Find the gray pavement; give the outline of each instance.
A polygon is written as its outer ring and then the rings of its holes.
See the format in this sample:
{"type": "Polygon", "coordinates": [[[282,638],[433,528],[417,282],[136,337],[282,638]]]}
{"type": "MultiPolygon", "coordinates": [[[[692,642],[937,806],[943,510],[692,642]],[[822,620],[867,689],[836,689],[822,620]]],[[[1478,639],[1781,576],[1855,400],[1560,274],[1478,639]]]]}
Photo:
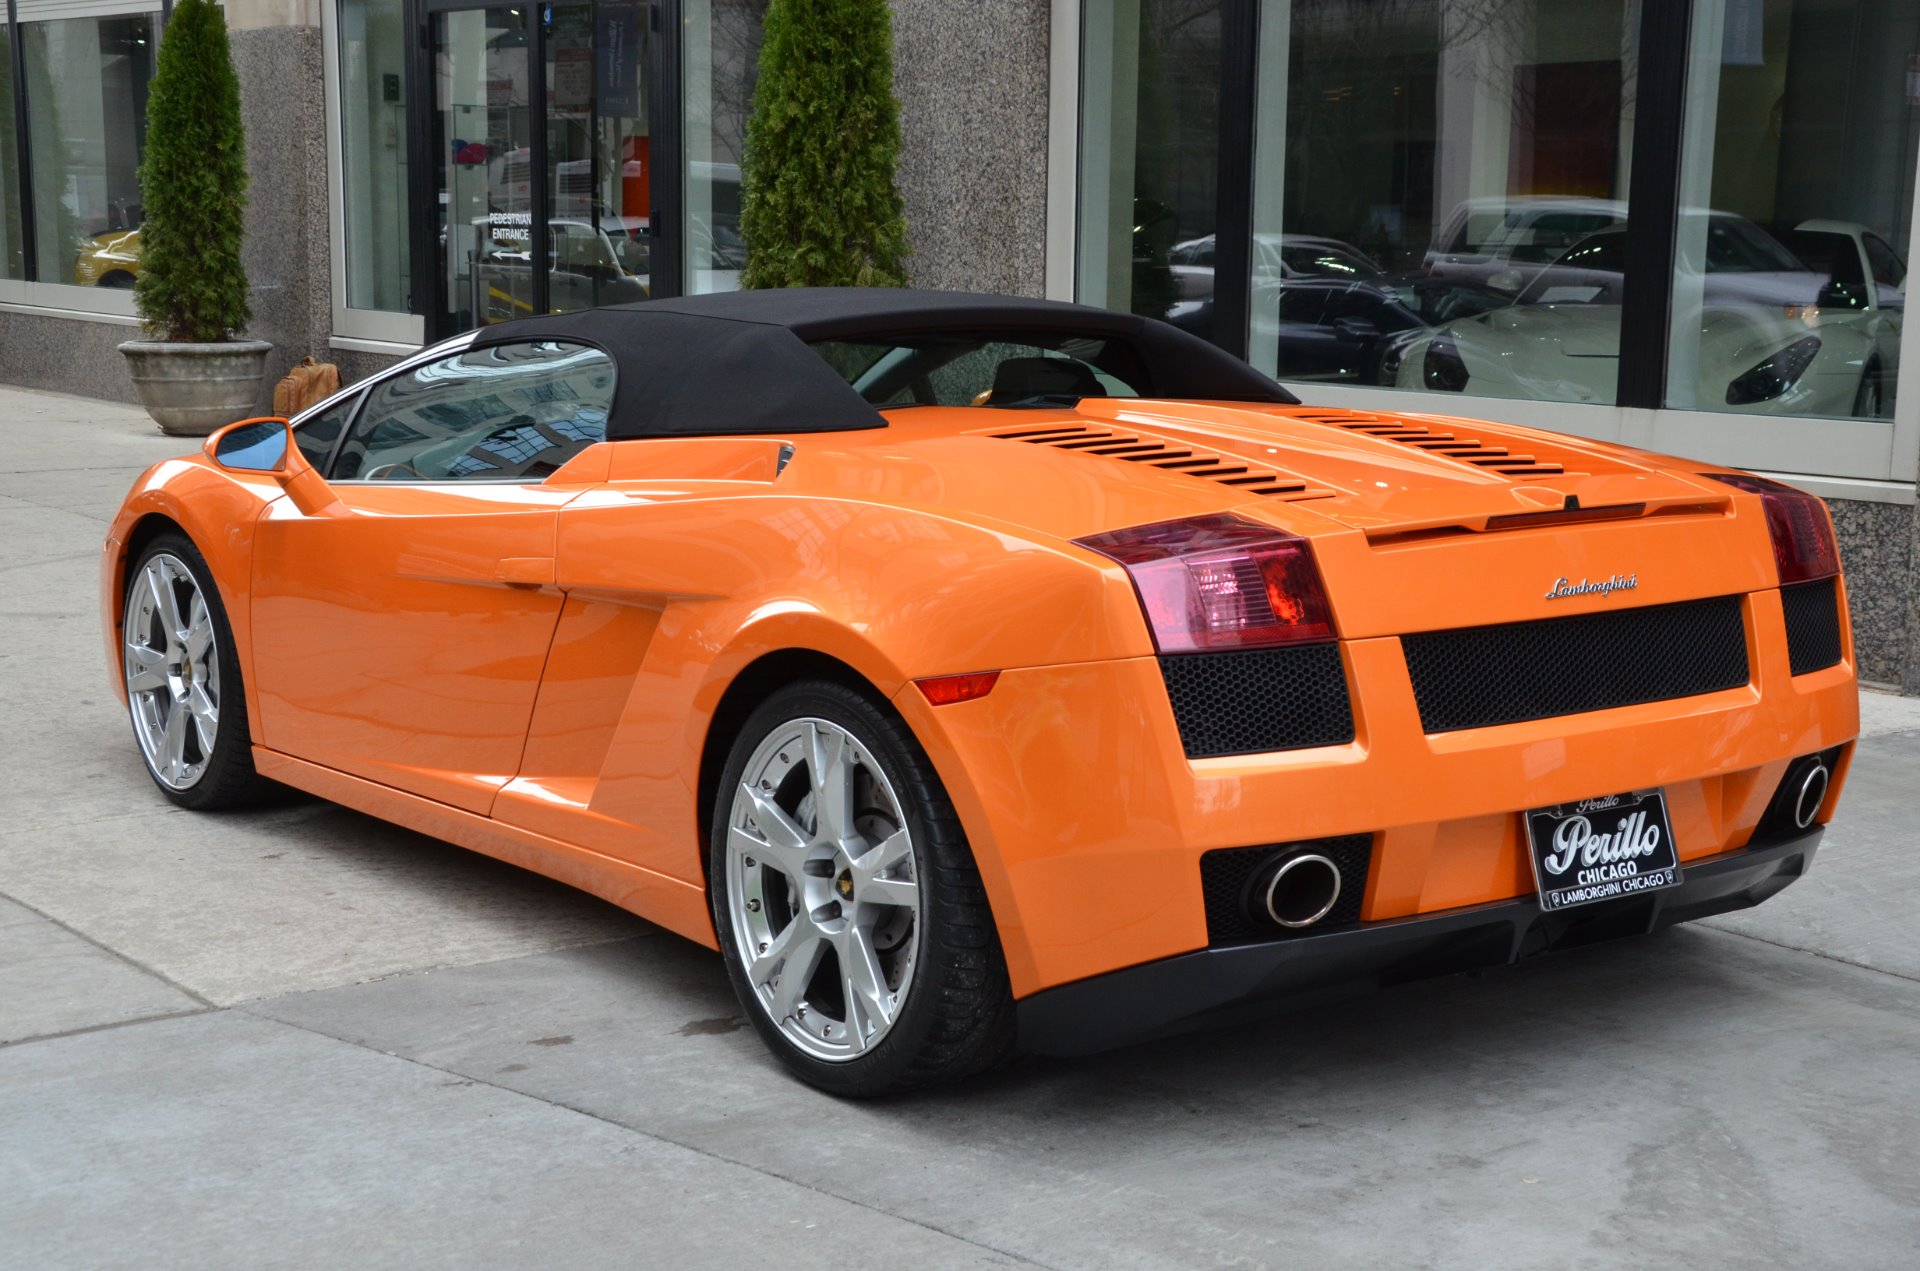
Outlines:
{"type": "Polygon", "coordinates": [[[242,816],[174,812],[146,781],[107,681],[94,617],[96,552],[105,521],[138,468],[183,448],[126,407],[0,388],[0,715],[9,780],[0,796],[0,1267],[870,1266],[1223,1267],[1908,1267],[1920,1265],[1920,866],[1910,816],[1920,772],[1920,701],[1871,695],[1847,800],[1812,875],[1761,909],[1643,940],[1361,998],[1236,1032],[1179,1039],[1078,1063],[1031,1060],[950,1090],[878,1104],[840,1105],[782,1077],[738,1014],[716,957],[598,901],[459,849],[306,798],[242,816]]]}

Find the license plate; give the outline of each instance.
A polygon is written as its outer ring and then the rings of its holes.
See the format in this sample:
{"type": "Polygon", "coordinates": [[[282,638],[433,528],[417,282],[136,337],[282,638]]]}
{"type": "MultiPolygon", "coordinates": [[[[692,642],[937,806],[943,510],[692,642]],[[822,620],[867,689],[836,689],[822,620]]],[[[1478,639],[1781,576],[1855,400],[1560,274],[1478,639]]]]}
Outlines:
{"type": "Polygon", "coordinates": [[[1534,872],[1543,910],[1553,911],[1673,886],[1680,882],[1680,871],[1663,792],[1648,790],[1535,809],[1524,814],[1534,872]]]}

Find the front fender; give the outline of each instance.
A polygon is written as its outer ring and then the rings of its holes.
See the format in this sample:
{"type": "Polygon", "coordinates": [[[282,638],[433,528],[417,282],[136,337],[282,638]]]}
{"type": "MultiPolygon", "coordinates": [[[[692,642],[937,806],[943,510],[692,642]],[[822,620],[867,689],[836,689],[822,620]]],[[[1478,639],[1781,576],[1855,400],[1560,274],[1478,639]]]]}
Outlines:
{"type": "Polygon", "coordinates": [[[264,474],[227,473],[198,456],[162,460],[137,478],[110,527],[102,551],[100,586],[102,629],[108,670],[117,697],[126,702],[121,642],[130,543],[157,517],[173,523],[185,533],[206,560],[227,615],[251,717],[259,719],[253,671],[250,612],[253,541],[257,521],[268,505],[284,493],[276,481],[264,474]]]}

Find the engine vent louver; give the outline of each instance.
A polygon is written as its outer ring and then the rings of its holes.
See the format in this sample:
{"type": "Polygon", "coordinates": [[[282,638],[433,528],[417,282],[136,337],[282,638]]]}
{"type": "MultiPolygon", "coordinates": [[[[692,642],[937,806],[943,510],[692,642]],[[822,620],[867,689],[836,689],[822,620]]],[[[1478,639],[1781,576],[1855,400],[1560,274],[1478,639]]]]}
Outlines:
{"type": "Polygon", "coordinates": [[[1501,446],[1456,433],[1435,429],[1412,422],[1350,412],[1289,412],[1293,417],[1400,444],[1514,478],[1566,475],[1563,464],[1526,454],[1517,454],[1501,446]]]}
{"type": "Polygon", "coordinates": [[[1199,448],[1130,434],[1071,425],[990,434],[996,438],[1114,458],[1208,480],[1256,494],[1293,502],[1334,496],[1334,490],[1308,485],[1305,481],[1250,462],[1199,448]]]}

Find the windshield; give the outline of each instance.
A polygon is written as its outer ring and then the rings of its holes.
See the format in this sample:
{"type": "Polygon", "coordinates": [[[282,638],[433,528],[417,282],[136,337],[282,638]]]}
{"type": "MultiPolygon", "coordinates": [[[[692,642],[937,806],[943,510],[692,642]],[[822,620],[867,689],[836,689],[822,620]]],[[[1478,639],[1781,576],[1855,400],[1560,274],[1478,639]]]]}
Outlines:
{"type": "MultiPolygon", "coordinates": [[[[1540,273],[1521,294],[1516,302],[1523,305],[1618,305],[1622,303],[1627,233],[1624,226],[1586,237],[1540,273]]],[[[1806,266],[1781,244],[1753,223],[1731,216],[1715,216],[1707,221],[1705,240],[1705,274],[1778,273],[1806,273],[1806,266]]],[[[1682,225],[1681,240],[1684,248],[1698,239],[1690,239],[1688,231],[1698,234],[1697,222],[1692,226],[1682,225]]],[[[1689,261],[1682,264],[1698,272],[1698,267],[1689,261]]]]}
{"type": "Polygon", "coordinates": [[[1139,397],[1147,394],[1146,380],[1136,352],[1128,343],[1100,336],[1050,332],[1016,339],[1001,335],[947,333],[882,342],[818,341],[811,346],[866,400],[881,409],[918,406],[986,406],[1012,408],[1071,404],[1085,397],[1139,397]]]}
{"type": "MultiPolygon", "coordinates": [[[[1806,272],[1806,266],[1783,245],[1756,225],[1734,217],[1713,217],[1708,224],[1706,248],[1706,273],[1806,272]]],[[[1683,225],[1682,243],[1689,242],[1683,225]]]]}
{"type": "Polygon", "coordinates": [[[1540,272],[1518,297],[1517,303],[1524,305],[1553,304],[1581,304],[1618,305],[1622,303],[1626,240],[1626,232],[1618,229],[1590,236],[1576,244],[1550,266],[1540,272]]]}

